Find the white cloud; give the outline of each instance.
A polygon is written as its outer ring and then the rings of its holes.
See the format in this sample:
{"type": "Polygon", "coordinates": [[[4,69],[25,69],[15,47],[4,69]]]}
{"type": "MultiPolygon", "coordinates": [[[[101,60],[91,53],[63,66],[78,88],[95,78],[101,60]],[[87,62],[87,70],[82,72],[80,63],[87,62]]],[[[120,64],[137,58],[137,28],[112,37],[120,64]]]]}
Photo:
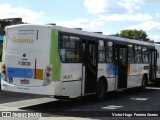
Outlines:
{"type": "Polygon", "coordinates": [[[154,40],[156,42],[160,42],[160,35],[149,35],[149,39],[152,40],[154,40]]]}
{"type": "Polygon", "coordinates": [[[155,18],[159,18],[160,16],[160,11],[158,12],[157,12],[155,16],[157,17],[155,18]]]}
{"type": "Polygon", "coordinates": [[[160,37],[156,34],[159,33],[160,33],[160,22],[155,22],[154,19],[160,17],[159,11],[158,10],[156,14],[155,12],[155,17],[154,17],[150,14],[146,12],[147,13],[140,13],[140,11],[144,11],[141,9],[143,8],[144,10],[144,6],[142,7],[142,5],[158,2],[160,2],[160,0],[84,0],[84,5],[87,9],[90,14],[92,14],[96,15],[97,19],[100,19],[97,21],[103,21],[105,25],[105,23],[109,22],[116,25],[116,24],[120,24],[122,23],[124,27],[125,27],[124,21],[125,22],[132,22],[132,24],[138,22],[143,22],[143,23],[136,25],[130,26],[126,28],[120,28],[121,29],[140,29],[146,31],[146,33],[148,33],[149,37],[151,37],[150,39],[158,40],[160,37]]]}
{"type": "Polygon", "coordinates": [[[87,19],[78,18],[73,20],[67,21],[62,21],[56,22],[56,24],[61,26],[73,28],[80,28],[88,30],[97,30],[98,28],[99,27],[103,25],[104,23],[101,21],[95,20],[91,21],[87,19]]]}
{"type": "MultiPolygon", "coordinates": [[[[150,2],[150,3],[153,3],[153,2],[160,2],[159,0],[139,0],[139,1],[141,1],[141,2],[150,2]]],[[[137,0],[138,1],[138,0],[137,0]]]]}
{"type": "Polygon", "coordinates": [[[129,2],[142,3],[149,3],[160,2],[159,0],[123,0],[129,2]]]}
{"type": "Polygon", "coordinates": [[[136,5],[135,4],[134,2],[121,0],[117,1],[118,0],[84,0],[84,5],[87,9],[89,13],[94,14],[106,14],[104,13],[110,14],[114,13],[115,14],[123,14],[132,13],[138,10],[139,8],[140,10],[140,6],[136,5]]]}
{"type": "Polygon", "coordinates": [[[136,25],[127,27],[126,29],[139,29],[140,31],[140,29],[150,32],[148,31],[152,32],[156,32],[159,31],[160,33],[160,22],[148,21],[145,22],[141,24],[136,25]]]}
{"type": "Polygon", "coordinates": [[[158,13],[156,13],[156,17],[159,18],[160,16],[160,14],[158,13]]]}
{"type": "Polygon", "coordinates": [[[106,1],[108,0],[84,0],[84,5],[87,9],[89,13],[96,14],[104,13],[105,11],[105,7],[107,7],[106,1]]]}
{"type": "Polygon", "coordinates": [[[136,12],[136,11],[140,9],[140,6],[136,5],[134,2],[126,1],[122,1],[124,2],[119,2],[120,5],[127,9],[127,13],[131,14],[136,12]]]}
{"type": "Polygon", "coordinates": [[[1,10],[0,15],[1,20],[3,18],[19,17],[23,18],[24,23],[25,22],[32,23],[40,23],[42,22],[38,19],[41,19],[44,15],[45,13],[41,11],[39,12],[35,12],[29,9],[27,9],[20,7],[14,7],[9,4],[0,4],[0,12],[1,10]]]}
{"type": "Polygon", "coordinates": [[[110,22],[113,21],[115,22],[118,21],[116,22],[121,21],[146,21],[154,19],[152,18],[153,17],[147,14],[140,14],[130,15],[126,15],[115,14],[108,16],[101,15],[100,14],[99,19],[110,22]]]}

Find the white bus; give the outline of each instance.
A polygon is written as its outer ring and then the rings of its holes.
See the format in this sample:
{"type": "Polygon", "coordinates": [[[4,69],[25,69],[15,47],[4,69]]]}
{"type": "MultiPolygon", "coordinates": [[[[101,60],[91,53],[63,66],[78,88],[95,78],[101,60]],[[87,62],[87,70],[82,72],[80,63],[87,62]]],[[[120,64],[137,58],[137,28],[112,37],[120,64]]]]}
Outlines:
{"type": "Polygon", "coordinates": [[[70,98],[82,96],[87,94],[96,93],[97,98],[100,99],[104,98],[106,92],[113,91],[121,89],[131,88],[140,86],[144,88],[155,79],[155,71],[151,68],[155,67],[156,51],[153,43],[146,42],[135,40],[126,39],[113,36],[108,36],[97,33],[93,33],[80,30],[62,27],[54,25],[26,25],[17,25],[6,27],[5,31],[6,31],[5,41],[3,50],[2,67],[2,90],[8,91],[28,93],[46,95],[51,95],[58,97],[64,96],[70,98]],[[151,55],[155,53],[155,56],[151,55]]]}
{"type": "MultiPolygon", "coordinates": [[[[0,66],[1,66],[2,58],[2,54],[3,42],[3,36],[0,35],[0,66]]],[[[0,68],[0,79],[1,77],[1,67],[0,68]]],[[[1,84],[1,79],[0,81],[0,86],[1,84]]],[[[0,88],[1,90],[1,85],[0,88]]]]}
{"type": "MultiPolygon", "coordinates": [[[[24,23],[22,22],[22,18],[6,18],[4,19],[0,19],[0,67],[1,65],[2,53],[3,44],[4,36],[5,33],[4,32],[5,27],[11,25],[20,24],[24,23]]],[[[0,68],[0,79],[1,77],[1,67],[0,68]]],[[[1,89],[1,79],[0,81],[0,91],[1,89]]]]}
{"type": "Polygon", "coordinates": [[[159,57],[160,49],[160,43],[158,42],[156,42],[155,45],[155,47],[157,51],[157,63],[156,76],[157,82],[159,82],[160,80],[160,55],[159,57]]]}

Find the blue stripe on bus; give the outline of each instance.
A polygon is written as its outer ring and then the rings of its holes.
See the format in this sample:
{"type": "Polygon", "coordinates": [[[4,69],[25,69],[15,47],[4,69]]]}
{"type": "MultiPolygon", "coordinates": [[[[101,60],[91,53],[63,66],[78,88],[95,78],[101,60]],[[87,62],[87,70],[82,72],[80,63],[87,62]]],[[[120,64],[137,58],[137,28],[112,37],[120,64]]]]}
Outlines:
{"type": "Polygon", "coordinates": [[[4,38],[4,36],[0,36],[0,40],[3,40],[4,38]]]}
{"type": "Polygon", "coordinates": [[[118,66],[113,64],[114,63],[111,63],[107,65],[107,71],[109,75],[112,75],[117,76],[118,74],[118,66]]]}
{"type": "Polygon", "coordinates": [[[26,78],[30,79],[34,78],[32,79],[36,78],[34,76],[34,69],[28,68],[14,68],[8,67],[7,69],[7,73],[8,73],[7,77],[12,78],[12,77],[21,78],[26,78]]]}

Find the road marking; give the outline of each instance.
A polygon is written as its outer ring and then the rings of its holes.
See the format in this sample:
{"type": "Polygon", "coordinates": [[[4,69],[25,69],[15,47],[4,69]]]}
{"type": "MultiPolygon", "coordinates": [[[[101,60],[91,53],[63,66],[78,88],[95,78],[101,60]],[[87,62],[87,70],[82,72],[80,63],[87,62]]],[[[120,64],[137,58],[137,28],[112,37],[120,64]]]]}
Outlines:
{"type": "Polygon", "coordinates": [[[53,98],[49,98],[45,97],[47,98],[43,97],[45,98],[39,98],[26,100],[13,102],[6,103],[0,104],[0,107],[4,107],[8,108],[6,107],[10,108],[10,107],[14,108],[18,108],[30,106],[44,103],[55,101],[56,101],[58,100],[53,98]]]}
{"type": "Polygon", "coordinates": [[[160,90],[160,88],[158,87],[145,87],[148,89],[153,89],[160,90]]]}

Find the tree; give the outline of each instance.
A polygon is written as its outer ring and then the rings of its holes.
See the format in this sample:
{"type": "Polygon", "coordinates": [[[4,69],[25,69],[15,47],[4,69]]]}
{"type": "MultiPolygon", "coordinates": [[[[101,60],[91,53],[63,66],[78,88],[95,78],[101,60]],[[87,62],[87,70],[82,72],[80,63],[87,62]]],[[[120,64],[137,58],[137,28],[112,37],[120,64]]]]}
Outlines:
{"type": "Polygon", "coordinates": [[[141,30],[137,30],[135,29],[133,30],[123,30],[119,32],[121,33],[118,33],[114,36],[117,36],[130,39],[134,39],[144,41],[148,41],[150,40],[146,37],[148,36],[145,31],[141,30]]]}

